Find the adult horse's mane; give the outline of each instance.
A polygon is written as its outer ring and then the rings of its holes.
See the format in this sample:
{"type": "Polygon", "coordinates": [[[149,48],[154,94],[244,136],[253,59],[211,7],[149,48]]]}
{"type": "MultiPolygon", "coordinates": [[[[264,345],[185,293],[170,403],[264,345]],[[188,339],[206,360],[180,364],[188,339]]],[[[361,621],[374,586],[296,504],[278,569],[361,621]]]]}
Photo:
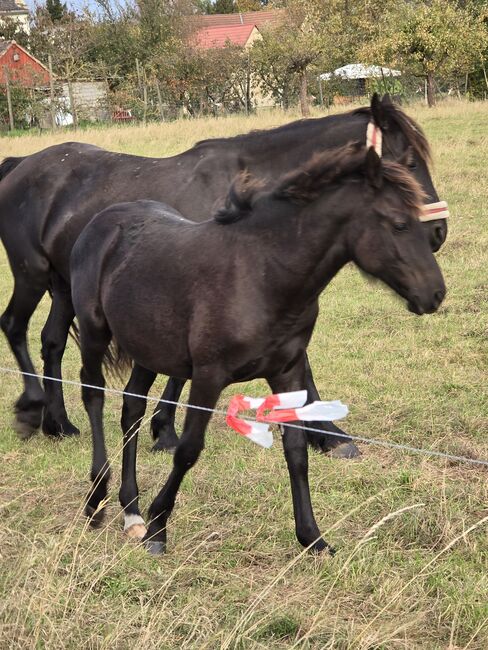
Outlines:
{"type": "MultiPolygon", "coordinates": [[[[431,159],[431,152],[429,144],[423,131],[419,125],[402,110],[391,102],[382,102],[381,107],[381,112],[386,119],[386,123],[394,123],[402,133],[410,145],[425,163],[430,163],[431,159]]],[[[374,118],[371,107],[361,107],[353,111],[353,114],[364,114],[374,118]]]]}
{"type": "MultiPolygon", "coordinates": [[[[350,143],[342,147],[316,154],[308,162],[297,169],[284,175],[268,190],[275,199],[307,204],[317,199],[323,190],[348,176],[364,173],[367,149],[362,143],[350,143]]],[[[225,225],[241,220],[251,213],[255,200],[265,187],[265,182],[254,178],[247,172],[242,172],[233,183],[227,196],[225,206],[217,211],[213,218],[219,223],[225,225]]],[[[417,214],[421,212],[424,197],[421,187],[404,166],[395,162],[382,160],[381,165],[381,173],[383,181],[394,185],[396,192],[400,194],[406,206],[417,214]]]]}
{"type": "MultiPolygon", "coordinates": [[[[281,135],[291,135],[295,131],[300,135],[299,131],[308,126],[315,126],[323,120],[330,120],[335,119],[340,120],[352,115],[364,115],[370,118],[376,118],[370,106],[358,108],[341,114],[319,118],[296,120],[290,123],[269,129],[256,129],[244,134],[223,138],[217,138],[201,140],[195,144],[194,148],[204,147],[205,145],[246,143],[252,140],[259,140],[265,137],[275,137],[281,135]]],[[[429,144],[421,127],[400,108],[390,101],[382,101],[381,106],[382,119],[378,120],[386,123],[378,125],[385,129],[385,124],[395,124],[410,145],[419,156],[423,160],[428,164],[431,160],[431,152],[429,144]]]]}

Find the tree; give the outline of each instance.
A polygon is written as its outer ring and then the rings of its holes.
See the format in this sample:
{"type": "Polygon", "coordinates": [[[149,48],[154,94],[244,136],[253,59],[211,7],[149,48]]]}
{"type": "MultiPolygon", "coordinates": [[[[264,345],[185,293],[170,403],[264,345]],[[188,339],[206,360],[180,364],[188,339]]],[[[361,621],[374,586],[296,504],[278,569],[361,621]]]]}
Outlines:
{"type": "Polygon", "coordinates": [[[252,49],[252,55],[254,66],[264,92],[279,100],[284,108],[288,107],[291,99],[298,91],[302,116],[309,116],[307,72],[312,65],[318,61],[322,50],[322,46],[316,32],[314,22],[308,19],[307,7],[308,3],[304,0],[295,0],[288,5],[286,18],[277,25],[262,30],[262,39],[255,42],[252,49]]]}
{"type": "Polygon", "coordinates": [[[234,13],[236,10],[236,8],[234,0],[216,0],[212,13],[234,13]]]}
{"type": "Polygon", "coordinates": [[[263,8],[264,3],[260,0],[236,0],[235,4],[238,12],[243,13],[253,11],[258,11],[263,8]]]}
{"type": "Polygon", "coordinates": [[[435,103],[436,78],[453,74],[462,75],[469,73],[480,60],[488,42],[488,33],[481,20],[473,15],[468,9],[461,8],[446,0],[433,0],[429,2],[408,2],[398,3],[398,8],[389,12],[379,27],[377,34],[362,50],[363,55],[372,58],[379,63],[400,67],[426,80],[428,105],[432,107],[435,103]]]}
{"type": "Polygon", "coordinates": [[[18,21],[11,17],[7,16],[1,18],[0,25],[0,39],[9,41],[10,40],[14,40],[22,46],[27,47],[29,38],[27,33],[24,31],[23,27],[18,21]]]}
{"type": "Polygon", "coordinates": [[[59,0],[46,0],[46,9],[53,23],[57,22],[63,19],[67,12],[66,4],[64,4],[59,0]]]}

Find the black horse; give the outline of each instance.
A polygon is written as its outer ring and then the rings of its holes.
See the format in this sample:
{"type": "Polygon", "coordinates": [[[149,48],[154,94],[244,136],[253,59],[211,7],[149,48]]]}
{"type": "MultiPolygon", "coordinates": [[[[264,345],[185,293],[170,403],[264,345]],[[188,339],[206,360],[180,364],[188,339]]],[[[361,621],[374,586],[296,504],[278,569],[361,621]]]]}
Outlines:
{"type": "MultiPolygon", "coordinates": [[[[35,372],[26,344],[26,333],[30,317],[48,288],[52,297],[51,311],[42,333],[42,352],[45,376],[61,378],[61,364],[69,329],[74,316],[69,287],[69,258],[74,242],[94,214],[116,202],[149,199],[167,202],[196,221],[202,221],[225,196],[232,178],[245,168],[257,176],[273,179],[307,161],[313,153],[354,140],[365,141],[369,123],[374,125],[383,132],[383,154],[386,159],[397,159],[410,145],[413,149],[412,172],[423,188],[428,204],[439,201],[428,170],[429,147],[419,127],[386,97],[381,101],[374,95],[371,106],[341,115],[296,122],[279,128],[226,139],[204,141],[185,153],[166,159],[152,159],[108,152],[90,145],[75,143],[57,145],[25,158],[9,158],[0,165],[0,236],[6,249],[15,282],[13,295],[0,322],[21,370],[28,373],[35,372]]],[[[16,404],[16,429],[28,436],[42,424],[43,432],[52,435],[68,435],[78,433],[78,429],[67,419],[61,383],[44,381],[44,391],[36,378],[25,376],[24,391],[16,404]]],[[[161,403],[152,422],[153,435],[158,441],[155,448],[173,448],[177,441],[174,426],[174,407],[161,403]]],[[[344,443],[344,438],[313,434],[308,441],[325,451],[335,448],[335,455],[351,456],[357,453],[355,445],[344,443]]],[[[446,219],[435,219],[423,224],[433,251],[440,247],[447,234],[446,219]]],[[[173,380],[165,390],[164,397],[173,401],[179,397],[184,380],[173,380]]],[[[319,398],[307,361],[307,390],[319,398]]],[[[316,427],[341,432],[331,423],[317,423],[316,427]]]]}
{"type": "MultiPolygon", "coordinates": [[[[282,177],[267,190],[244,174],[231,190],[225,205],[213,219],[195,225],[164,204],[147,200],[113,205],[96,216],[85,229],[74,246],[71,259],[72,296],[79,325],[82,360],[83,401],[91,423],[93,439],[92,487],[85,510],[94,525],[101,523],[109,475],[103,428],[103,392],[94,387],[104,387],[102,365],[112,339],[123,356],[134,360],[135,364],[126,391],[146,396],[158,372],[191,381],[189,404],[213,410],[223,388],[232,383],[265,377],[274,393],[300,390],[306,386],[306,351],[318,313],[318,298],[325,287],[346,263],[353,260],[362,270],[382,280],[407,300],[410,311],[420,314],[436,312],[446,293],[443,278],[418,218],[421,212],[421,188],[401,164],[381,161],[373,149],[354,144],[316,155],[309,163],[282,177]]],[[[172,473],[150,507],[151,523],[144,539],[152,553],[163,552],[166,541],[166,527],[180,483],[203,449],[205,430],[211,416],[210,411],[188,409],[183,433],[176,449],[172,473]]],[[[327,547],[315,522],[309,493],[306,438],[302,430],[284,426],[283,442],[291,483],[297,537],[300,543],[319,551],[327,547]]],[[[145,399],[124,396],[122,424],[124,434],[123,477],[120,498],[126,516],[126,529],[136,528],[136,534],[143,531],[135,472],[137,428],[145,410],[145,399]]]]}

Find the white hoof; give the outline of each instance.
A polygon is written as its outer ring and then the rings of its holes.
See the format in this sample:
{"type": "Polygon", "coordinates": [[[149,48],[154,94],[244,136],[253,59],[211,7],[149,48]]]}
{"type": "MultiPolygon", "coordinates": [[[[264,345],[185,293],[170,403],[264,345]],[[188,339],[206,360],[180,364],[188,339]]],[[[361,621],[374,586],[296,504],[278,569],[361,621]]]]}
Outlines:
{"type": "Polygon", "coordinates": [[[124,531],[127,536],[131,539],[136,539],[141,540],[146,535],[147,531],[143,518],[139,515],[130,514],[132,515],[124,515],[124,531]]]}

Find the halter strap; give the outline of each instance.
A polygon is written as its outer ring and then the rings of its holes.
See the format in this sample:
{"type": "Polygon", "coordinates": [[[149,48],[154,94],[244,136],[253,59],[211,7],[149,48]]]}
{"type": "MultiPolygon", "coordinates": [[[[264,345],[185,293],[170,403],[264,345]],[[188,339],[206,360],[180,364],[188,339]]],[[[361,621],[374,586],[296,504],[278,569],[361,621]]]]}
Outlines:
{"type": "Polygon", "coordinates": [[[373,147],[377,154],[381,159],[382,155],[382,132],[380,128],[375,124],[373,120],[370,120],[367,127],[366,138],[366,142],[367,148],[373,147]]]}
{"type": "MultiPolygon", "coordinates": [[[[434,220],[447,219],[450,215],[447,202],[445,201],[440,201],[428,204],[424,204],[422,212],[419,216],[419,220],[422,222],[426,222],[434,220]]],[[[366,144],[368,148],[373,147],[380,158],[382,157],[382,133],[381,128],[378,127],[373,120],[370,120],[367,127],[366,138],[366,144]]]]}
{"type": "Polygon", "coordinates": [[[443,219],[447,219],[450,215],[447,202],[445,201],[441,201],[428,204],[424,204],[422,213],[419,217],[420,222],[426,222],[434,220],[443,219]]]}

